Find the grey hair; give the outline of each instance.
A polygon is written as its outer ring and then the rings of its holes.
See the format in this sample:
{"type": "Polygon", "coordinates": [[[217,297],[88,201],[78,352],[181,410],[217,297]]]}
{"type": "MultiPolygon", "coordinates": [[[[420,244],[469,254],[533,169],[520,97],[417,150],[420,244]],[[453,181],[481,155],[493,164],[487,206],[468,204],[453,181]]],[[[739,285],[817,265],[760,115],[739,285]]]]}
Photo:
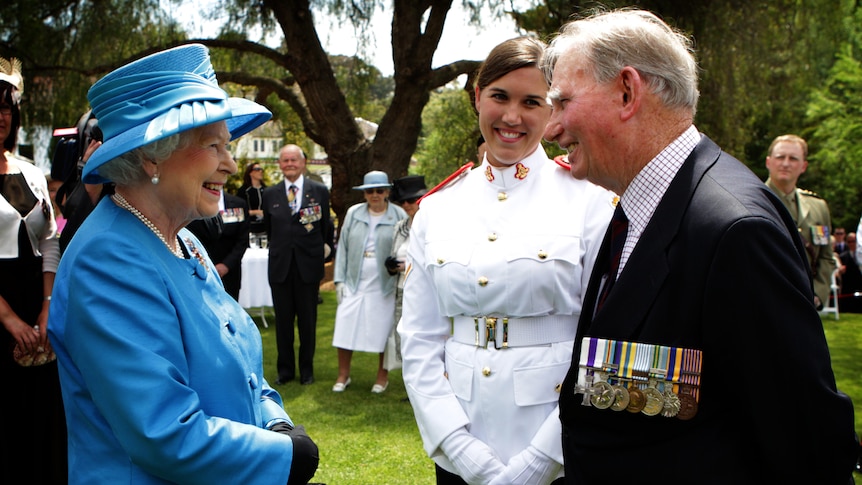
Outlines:
{"type": "Polygon", "coordinates": [[[698,85],[698,68],[694,55],[693,42],[687,35],[669,26],[655,15],[643,10],[622,9],[609,12],[603,12],[565,24],[545,52],[541,66],[547,80],[551,82],[554,68],[559,59],[572,52],[584,56],[596,82],[603,83],[611,81],[627,66],[634,67],[644,79],[649,89],[669,108],[688,109],[694,116],[699,96],[698,85]]]}
{"type": "Polygon", "coordinates": [[[133,185],[150,178],[143,168],[143,162],[151,162],[160,164],[168,158],[177,150],[187,147],[194,139],[192,135],[197,127],[153,142],[120,155],[106,163],[99,169],[99,174],[103,177],[114,182],[119,186],[133,185]]]}

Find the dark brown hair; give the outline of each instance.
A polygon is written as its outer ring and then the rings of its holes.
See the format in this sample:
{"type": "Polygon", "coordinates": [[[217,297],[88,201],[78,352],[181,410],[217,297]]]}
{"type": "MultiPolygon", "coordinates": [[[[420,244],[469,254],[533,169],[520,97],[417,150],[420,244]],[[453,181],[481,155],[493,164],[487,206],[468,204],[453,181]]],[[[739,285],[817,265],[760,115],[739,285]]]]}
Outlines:
{"type": "Polygon", "coordinates": [[[527,36],[523,36],[504,41],[493,48],[480,68],[475,85],[480,91],[498,79],[518,69],[526,67],[538,67],[545,47],[544,43],[536,38],[527,36]]]}
{"type": "Polygon", "coordinates": [[[17,90],[13,85],[5,81],[0,81],[0,102],[7,104],[12,107],[10,131],[7,137],[4,141],[3,146],[8,151],[13,151],[17,143],[18,132],[20,125],[20,111],[16,96],[14,95],[17,90]]]}

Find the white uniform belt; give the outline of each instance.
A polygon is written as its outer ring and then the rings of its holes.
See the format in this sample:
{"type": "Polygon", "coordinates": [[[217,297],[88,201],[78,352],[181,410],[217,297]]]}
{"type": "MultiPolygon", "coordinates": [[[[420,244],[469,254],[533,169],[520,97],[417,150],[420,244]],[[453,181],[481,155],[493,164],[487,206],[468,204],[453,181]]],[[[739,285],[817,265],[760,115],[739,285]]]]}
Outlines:
{"type": "Polygon", "coordinates": [[[577,327],[577,318],[571,315],[552,315],[550,316],[517,318],[509,317],[477,317],[455,316],[453,320],[453,339],[461,343],[487,348],[490,343],[497,349],[543,345],[566,341],[575,339],[577,327]]]}
{"type": "Polygon", "coordinates": [[[363,257],[366,258],[371,258],[375,257],[375,252],[370,251],[366,251],[363,253],[363,257]]]}

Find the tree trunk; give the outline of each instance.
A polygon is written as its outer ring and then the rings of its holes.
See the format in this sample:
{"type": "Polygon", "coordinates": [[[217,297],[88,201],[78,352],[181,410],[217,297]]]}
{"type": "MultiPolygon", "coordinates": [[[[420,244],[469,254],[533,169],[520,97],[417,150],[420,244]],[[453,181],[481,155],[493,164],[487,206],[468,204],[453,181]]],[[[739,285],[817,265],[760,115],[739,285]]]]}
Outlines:
{"type": "Polygon", "coordinates": [[[348,207],[362,200],[361,194],[351,188],[361,184],[364,174],[371,170],[384,170],[392,179],[406,175],[420,135],[422,111],[430,96],[430,90],[455,78],[466,69],[475,69],[475,63],[465,63],[455,68],[432,70],[431,62],[441,37],[446,15],[453,0],[394,0],[392,39],[395,74],[395,90],[392,102],[379,125],[374,140],[365,140],[345,98],[338,86],[326,53],[321,46],[308,0],[264,0],[264,5],[272,10],[284,34],[287,51],[284,63],[301,91],[308,117],[301,116],[306,134],[326,151],[332,171],[331,206],[341,221],[348,207]],[[428,20],[423,24],[425,13],[428,20]]]}

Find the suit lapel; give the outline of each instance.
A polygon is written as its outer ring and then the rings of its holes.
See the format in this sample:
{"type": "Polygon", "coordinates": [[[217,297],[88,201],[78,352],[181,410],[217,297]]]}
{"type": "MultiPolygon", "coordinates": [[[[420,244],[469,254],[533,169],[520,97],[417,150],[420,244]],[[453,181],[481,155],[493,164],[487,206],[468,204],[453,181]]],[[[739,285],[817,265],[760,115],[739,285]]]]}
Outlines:
{"type": "Polygon", "coordinates": [[[610,235],[611,229],[609,224],[600,248],[597,254],[596,259],[584,297],[577,331],[576,342],[579,342],[584,335],[589,335],[589,331],[593,318],[603,275],[608,271],[609,262],[610,240],[610,235]]]}
{"type": "Polygon", "coordinates": [[[313,185],[311,185],[310,180],[306,180],[305,187],[304,185],[302,197],[300,203],[300,208],[309,206],[309,201],[313,199],[313,195],[312,193],[313,189],[313,185]]]}
{"type": "MultiPolygon", "coordinates": [[[[703,137],[674,178],[639,240],[601,310],[593,318],[589,328],[584,329],[584,335],[596,334],[612,338],[636,338],[640,327],[662,287],[670,269],[668,261],[668,249],[680,230],[680,225],[694,191],[707,170],[715,163],[721,153],[719,147],[706,137],[703,137]]],[[[595,265],[587,295],[593,295],[593,303],[606,265],[595,265]]],[[[606,255],[607,251],[603,244],[602,252],[606,255]]]]}

